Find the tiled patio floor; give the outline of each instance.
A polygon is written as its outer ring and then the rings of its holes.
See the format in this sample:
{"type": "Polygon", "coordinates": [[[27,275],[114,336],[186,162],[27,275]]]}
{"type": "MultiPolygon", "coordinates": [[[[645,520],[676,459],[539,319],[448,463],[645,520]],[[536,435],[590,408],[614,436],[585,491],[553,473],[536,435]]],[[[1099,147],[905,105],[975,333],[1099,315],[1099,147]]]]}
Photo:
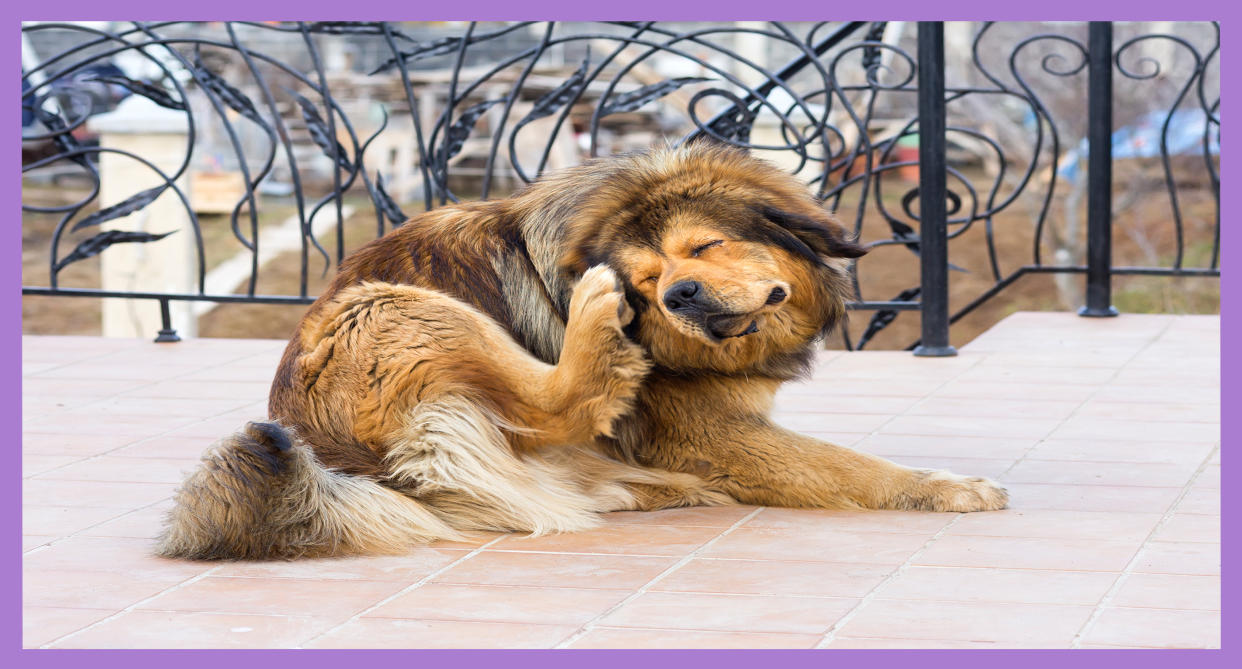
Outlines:
{"type": "Polygon", "coordinates": [[[197,339],[173,345],[92,338],[27,337],[24,341],[24,644],[28,647],[868,647],[1219,647],[1220,637],[1219,318],[1200,316],[1136,316],[1096,320],[1060,313],[1017,313],[948,359],[918,359],[904,352],[825,353],[812,381],[787,388],[778,404],[787,425],[908,464],[997,477],[1012,492],[1011,510],[983,514],[861,513],[742,507],[611,514],[599,531],[534,539],[494,535],[474,541],[412,548],[407,556],[281,563],[192,563],[153,558],[149,548],[176,484],[210,442],[264,413],[266,389],[284,342],[197,339]]]}

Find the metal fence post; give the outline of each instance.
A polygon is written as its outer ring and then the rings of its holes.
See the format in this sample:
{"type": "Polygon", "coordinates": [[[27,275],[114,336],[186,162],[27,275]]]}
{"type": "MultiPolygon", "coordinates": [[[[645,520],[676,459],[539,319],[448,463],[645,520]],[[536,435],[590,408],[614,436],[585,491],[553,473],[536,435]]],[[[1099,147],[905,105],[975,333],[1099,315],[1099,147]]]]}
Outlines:
{"type": "Polygon", "coordinates": [[[918,24],[919,198],[922,342],[914,350],[914,355],[932,357],[957,355],[957,351],[949,342],[946,176],[944,45],[944,27],[942,22],[923,21],[918,24]]]}
{"type": "Polygon", "coordinates": [[[1111,305],[1112,161],[1112,57],[1113,27],[1110,21],[1092,21],[1089,25],[1088,48],[1089,75],[1088,108],[1089,119],[1088,138],[1089,149],[1088,164],[1088,233],[1086,303],[1079,311],[1079,316],[1096,317],[1118,316],[1117,310],[1111,305]]]}

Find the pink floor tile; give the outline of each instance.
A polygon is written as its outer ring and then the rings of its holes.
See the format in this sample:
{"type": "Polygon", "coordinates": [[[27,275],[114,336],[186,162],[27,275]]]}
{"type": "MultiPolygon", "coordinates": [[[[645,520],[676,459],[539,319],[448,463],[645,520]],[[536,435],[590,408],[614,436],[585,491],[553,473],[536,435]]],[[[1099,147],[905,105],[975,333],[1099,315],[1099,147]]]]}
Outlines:
{"type": "Polygon", "coordinates": [[[1098,603],[1117,579],[1118,574],[1109,572],[1056,571],[1049,570],[910,566],[883,587],[879,594],[882,599],[1082,605],[1092,606],[1098,603]]]}
{"type": "Polygon", "coordinates": [[[1110,462],[1090,462],[1084,461],[1072,462],[1028,459],[1018,463],[1001,478],[1003,482],[1057,484],[1132,486],[1177,487],[1184,486],[1195,472],[1196,466],[1188,464],[1136,463],[1110,462]]]}
{"type": "Polygon", "coordinates": [[[885,434],[922,435],[950,438],[966,436],[1040,439],[1048,436],[1061,423],[1059,418],[1020,418],[987,416],[979,417],[941,414],[921,416],[910,415],[897,417],[883,425],[878,432],[885,434]]]}
{"type": "Polygon", "coordinates": [[[67,465],[34,477],[38,480],[163,483],[174,484],[180,483],[191,469],[195,461],[187,461],[156,458],[114,457],[110,455],[104,455],[99,457],[67,465]]]}
{"type": "Polygon", "coordinates": [[[1093,643],[1170,648],[1219,648],[1221,644],[1220,612],[1138,608],[1107,608],[1083,638],[1084,643],[1093,643]]]}
{"type": "Polygon", "coordinates": [[[334,622],[322,618],[282,615],[278,616],[218,613],[150,611],[133,610],[52,644],[53,648],[127,648],[148,649],[286,648],[294,646],[331,628],[334,622]]]}
{"type": "Polygon", "coordinates": [[[105,507],[101,508],[56,506],[31,504],[24,504],[22,508],[22,529],[24,533],[44,535],[65,536],[93,526],[124,514],[124,509],[105,507]]]}
{"type": "Polygon", "coordinates": [[[435,582],[489,585],[522,585],[548,587],[591,588],[631,591],[644,585],[676,563],[676,557],[642,557],[630,556],[508,552],[485,550],[454,566],[447,571],[435,577],[435,582]]]}
{"type": "Polygon", "coordinates": [[[818,598],[649,592],[638,597],[602,619],[599,624],[611,627],[627,627],[816,634],[824,633],[830,626],[857,605],[858,600],[818,598]]]}
{"type": "Polygon", "coordinates": [[[880,532],[928,535],[934,534],[960,514],[945,513],[887,511],[846,511],[802,509],[766,508],[756,516],[745,523],[742,527],[749,529],[761,528],[812,531],[880,532]]]}
{"type": "Polygon", "coordinates": [[[993,513],[949,514],[761,509],[745,506],[606,514],[593,532],[536,538],[492,533],[410,549],[406,555],[288,562],[207,563],[163,560],[150,554],[174,488],[207,446],[267,412],[264,399],[284,341],[188,340],[176,346],[95,338],[25,338],[23,590],[26,644],[66,647],[734,647],[809,648],[1068,647],[1120,647],[1220,645],[1219,319],[1132,315],[1096,321],[1055,313],[1018,313],[944,360],[917,359],[904,352],[823,353],[809,381],[785,387],[775,402],[779,420],[811,435],[916,466],[1002,479],[1011,492],[1011,510],[993,513]],[[1175,512],[1152,538],[1153,529],[1175,502],[1175,512]],[[1108,608],[1083,631],[1098,602],[1108,608]]]}
{"type": "Polygon", "coordinates": [[[25,534],[22,535],[22,551],[26,552],[49,543],[59,537],[49,535],[25,534]]]}
{"type": "Polygon", "coordinates": [[[551,648],[574,633],[577,628],[572,625],[536,625],[511,623],[364,618],[353,620],[306,644],[309,648],[385,648],[400,649],[423,648],[551,648]]]}
{"type": "Polygon", "coordinates": [[[383,581],[242,578],[209,576],[143,603],[139,608],[146,610],[268,614],[273,615],[314,615],[343,619],[360,612],[402,589],[403,583],[383,581]]]}
{"type": "Polygon", "coordinates": [[[905,412],[909,415],[978,417],[1014,417],[1061,419],[1066,418],[1080,406],[1080,402],[1059,400],[1042,400],[1025,397],[1005,399],[930,397],[905,412]]]}
{"type": "Polygon", "coordinates": [[[148,575],[91,571],[37,570],[26,567],[23,571],[22,599],[24,607],[93,608],[117,611],[153,596],[188,579],[184,577],[171,574],[154,574],[148,575]]]}
{"type": "Polygon", "coordinates": [[[1143,547],[1133,571],[1144,573],[1204,575],[1219,575],[1221,571],[1221,544],[1176,542],[1150,542],[1143,547]]]}
{"type": "Polygon", "coordinates": [[[699,649],[803,649],[814,648],[820,637],[815,634],[785,634],[738,632],[716,632],[696,630],[671,630],[604,628],[595,628],[571,643],[569,648],[653,649],[664,648],[699,649]]]}
{"type": "Polygon", "coordinates": [[[1127,420],[1115,420],[1087,417],[1072,417],[1054,431],[1048,438],[1059,439],[1136,440],[1182,442],[1214,441],[1220,438],[1219,424],[1188,422],[1183,423],[1127,420]]]}
{"type": "Polygon", "coordinates": [[[427,584],[402,594],[364,615],[368,618],[388,618],[501,622],[543,624],[584,624],[603,614],[627,597],[631,593],[611,590],[447,584],[427,584]]]}
{"type": "Polygon", "coordinates": [[[1219,515],[1202,515],[1183,513],[1173,513],[1157,531],[1153,537],[1154,541],[1181,542],[1196,542],[1221,543],[1221,519],[1219,515]]]}
{"type": "Polygon", "coordinates": [[[1083,417],[1125,420],[1183,422],[1200,422],[1216,424],[1220,422],[1220,405],[1215,403],[1178,403],[1174,402],[1164,403],[1156,408],[1147,403],[1137,402],[1122,402],[1102,400],[1091,400],[1083,404],[1077,415],[1083,417]]]}
{"type": "Polygon", "coordinates": [[[1221,510],[1221,491],[1217,488],[1207,488],[1196,485],[1191,488],[1177,505],[1176,510],[1179,513],[1207,515],[1219,515],[1221,510]]]}
{"type": "Polygon", "coordinates": [[[962,515],[948,530],[948,535],[973,535],[1011,537],[1035,537],[1051,539],[1065,538],[1141,542],[1148,537],[1162,517],[1159,513],[1100,512],[1033,509],[1009,509],[1003,511],[962,515]]]}
{"type": "Polygon", "coordinates": [[[112,609],[55,608],[35,606],[25,606],[22,611],[23,637],[22,648],[35,648],[101,620],[113,614],[112,609]]]}
{"type": "Polygon", "coordinates": [[[430,575],[467,555],[468,549],[456,549],[421,547],[412,547],[406,554],[391,556],[359,556],[336,558],[309,559],[293,561],[241,561],[222,564],[213,571],[212,576],[278,579],[288,578],[307,579],[386,581],[410,584],[430,575]]]}
{"type": "Polygon", "coordinates": [[[83,457],[101,454],[141,440],[150,434],[126,432],[119,432],[111,434],[72,435],[40,432],[23,427],[22,450],[23,454],[51,455],[69,455],[83,457]]]}
{"type": "Polygon", "coordinates": [[[173,505],[171,500],[166,500],[124,514],[82,530],[78,533],[83,536],[139,538],[150,541],[155,539],[163,530],[166,518],[173,505]]]}
{"type": "Polygon", "coordinates": [[[1213,441],[1182,442],[1177,443],[1137,440],[1062,439],[1046,439],[1033,447],[1026,459],[1037,460],[1123,462],[1150,464],[1167,464],[1199,466],[1215,446],[1213,441]]]}
{"type": "Polygon", "coordinates": [[[721,527],[681,527],[634,525],[606,525],[597,529],[576,533],[530,537],[517,535],[507,536],[490,548],[497,550],[644,555],[686,555],[721,533],[721,527]]]}
{"type": "Polygon", "coordinates": [[[57,469],[81,460],[83,456],[67,455],[37,455],[30,454],[21,456],[22,478],[31,477],[46,472],[57,469]]]}
{"type": "Polygon", "coordinates": [[[1138,551],[1139,541],[1128,542],[1096,540],[1031,538],[955,535],[940,537],[914,559],[914,564],[933,566],[982,567],[1063,570],[1104,571],[1121,572],[1138,551]]]}
{"type": "Polygon", "coordinates": [[[628,511],[608,513],[602,517],[606,525],[662,525],[678,527],[692,526],[726,528],[731,526],[754,511],[757,507],[737,505],[732,506],[676,508],[650,512],[628,511]]]}
{"type": "Polygon", "coordinates": [[[863,597],[892,573],[892,567],[862,564],[782,561],[778,560],[748,560],[695,558],[651,586],[651,591],[850,598],[863,597]]]}
{"type": "Polygon", "coordinates": [[[886,533],[825,531],[807,532],[791,530],[759,528],[753,529],[741,528],[723,537],[701,554],[706,557],[737,558],[758,560],[771,559],[801,561],[862,563],[875,565],[896,566],[905,561],[926,543],[931,535],[886,533]]]}
{"type": "Polygon", "coordinates": [[[1221,610],[1221,576],[1180,575],[1135,573],[1127,576],[1123,584],[1110,603],[1116,607],[1216,610],[1221,610]]]}
{"type": "Polygon", "coordinates": [[[993,642],[1004,648],[1068,647],[1077,632],[1090,616],[1093,607],[1032,604],[926,601],[877,600],[868,603],[849,621],[836,632],[840,637],[876,637],[993,642]]]}
{"type": "Polygon", "coordinates": [[[1018,483],[1005,483],[1010,495],[1010,508],[1022,510],[1037,509],[1084,511],[1116,511],[1146,513],[1164,513],[1176,500],[1182,489],[1174,487],[1155,487],[1018,483]]]}
{"type": "Polygon", "coordinates": [[[836,637],[823,647],[831,649],[960,649],[975,648],[992,649],[1014,647],[994,642],[980,641],[908,639],[894,638],[872,638],[836,637]]]}

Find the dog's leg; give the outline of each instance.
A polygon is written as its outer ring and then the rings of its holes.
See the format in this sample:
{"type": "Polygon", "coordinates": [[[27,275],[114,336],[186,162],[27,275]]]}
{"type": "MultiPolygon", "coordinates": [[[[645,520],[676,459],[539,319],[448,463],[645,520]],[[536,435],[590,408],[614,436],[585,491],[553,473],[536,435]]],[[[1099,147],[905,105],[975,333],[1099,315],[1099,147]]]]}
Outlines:
{"type": "Polygon", "coordinates": [[[1003,509],[1009,497],[1002,487],[985,478],[961,476],[949,472],[909,468],[881,458],[798,434],[757,418],[746,423],[728,423],[703,432],[693,445],[667,452],[671,469],[703,472],[709,481],[741,502],[762,505],[796,507],[891,509],[964,512],[1003,509]]]}
{"type": "Polygon", "coordinates": [[[613,271],[605,266],[596,266],[587,270],[576,285],[570,302],[565,337],[559,360],[552,373],[543,380],[539,401],[561,409],[553,412],[567,416],[573,421],[579,438],[590,438],[600,435],[611,436],[615,419],[629,412],[636,394],[650,366],[641,349],[623,334],[622,329],[634,315],[624,298],[621,285],[613,271]]]}

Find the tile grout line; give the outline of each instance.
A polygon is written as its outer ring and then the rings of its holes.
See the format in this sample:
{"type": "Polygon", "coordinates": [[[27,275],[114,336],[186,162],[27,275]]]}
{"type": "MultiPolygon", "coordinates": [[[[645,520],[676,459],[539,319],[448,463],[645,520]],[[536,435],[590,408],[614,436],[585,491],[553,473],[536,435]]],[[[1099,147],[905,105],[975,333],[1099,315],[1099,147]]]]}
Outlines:
{"type": "Polygon", "coordinates": [[[368,613],[394,600],[399,597],[415,590],[445,572],[478,554],[508,536],[503,534],[479,546],[453,561],[435,570],[403,588],[356,613],[340,623],[289,647],[302,650],[306,644],[311,643],[341,628],[368,613]]]}
{"type": "Polygon", "coordinates": [[[158,592],[131,604],[115,612],[104,618],[72,632],[62,635],[43,644],[38,648],[43,649],[51,648],[53,644],[65,640],[99,626],[132,611],[143,604],[168,593],[174,592],[201,580],[226,566],[222,564],[210,568],[181,582],[172,585],[158,592]]]}
{"type": "MultiPolygon", "coordinates": [[[[912,562],[961,518],[961,514],[945,525],[883,581],[874,588],[853,608],[832,625],[815,648],[824,648],[834,640],[838,631],[861,612],[866,605],[878,597],[880,591],[908,569],[912,562]]],[[[1067,416],[1050,429],[1043,437],[1038,439],[1007,467],[996,479],[1000,479],[1025,459],[1030,452],[1044,441],[1082,408],[1099,390],[1099,386],[1067,416]]],[[[871,434],[876,434],[885,425],[931,399],[936,393],[949,383],[977,366],[991,354],[984,351],[979,360],[944,382],[908,408],[876,428],[871,434]]],[[[1115,370],[1111,378],[1115,378],[1122,368],[1159,339],[1172,327],[1173,322],[1171,319],[1160,332],[1119,366],[1115,370]]]]}
{"type": "Polygon", "coordinates": [[[1145,549],[1159,532],[1177,512],[1177,507],[1189,493],[1194,484],[1206,469],[1220,447],[1216,446],[1204,459],[1197,470],[1183,487],[1182,491],[1172,503],[1135,552],[1112,585],[1097,604],[1088,619],[1083,624],[1071,642],[1070,648],[1079,648],[1083,642],[1084,637],[1091,631],[1105,610],[1118,594],[1131,575],[1145,549]]]}
{"type": "Polygon", "coordinates": [[[567,648],[573,643],[594,629],[601,620],[644,594],[652,587],[669,575],[676,571],[729,534],[756,516],[766,508],[761,506],[755,509],[660,573],[619,602],[580,626],[579,629],[557,643],[553,648],[567,648]]]}
{"type": "MultiPolygon", "coordinates": [[[[167,501],[171,497],[166,497],[139,506],[135,508],[125,510],[118,514],[61,536],[55,538],[41,545],[22,552],[23,557],[36,554],[57,545],[66,540],[80,536],[85,536],[89,538],[112,539],[136,539],[152,541],[154,537],[111,537],[103,535],[81,535],[86,531],[114,521],[132,513],[144,510],[167,501]]],[[[55,508],[72,508],[70,507],[51,507],[55,508]]]]}
{"type": "Polygon", "coordinates": [[[826,648],[836,637],[837,632],[857,616],[865,606],[878,597],[880,591],[894,581],[908,569],[918,557],[926,551],[931,545],[951,528],[964,514],[959,513],[935,533],[890,574],[861,598],[857,605],[852,608],[831,625],[814,648],[819,649],[826,648]]]}
{"type": "Polygon", "coordinates": [[[1097,384],[1087,397],[1080,401],[1073,411],[1062,419],[1046,434],[1029,447],[1023,451],[1019,457],[996,478],[1000,479],[1004,477],[1020,464],[1027,459],[1031,452],[1050,438],[1053,434],[1081,411],[1085,405],[1098,395],[1104,385],[1114,380],[1127,365],[1162,338],[1174,324],[1174,319],[1169,319],[1163,328],[1145,344],[1137,349],[1133,354],[1120,364],[1115,366],[1112,375],[1102,383],[1097,384]]]}

